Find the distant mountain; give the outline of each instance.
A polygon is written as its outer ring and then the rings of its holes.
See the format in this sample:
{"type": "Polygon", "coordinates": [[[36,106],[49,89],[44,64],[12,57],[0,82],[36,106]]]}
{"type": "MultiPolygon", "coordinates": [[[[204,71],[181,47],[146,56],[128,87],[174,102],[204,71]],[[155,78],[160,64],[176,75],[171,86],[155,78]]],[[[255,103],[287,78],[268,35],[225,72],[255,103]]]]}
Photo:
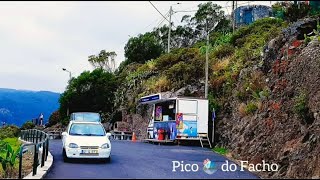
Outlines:
{"type": "Polygon", "coordinates": [[[40,113],[43,113],[44,117],[44,123],[48,122],[48,119],[52,112],[53,112],[59,108],[59,104],[58,101],[61,94],[53,92],[45,91],[40,91],[18,90],[12,89],[0,88],[0,124],[4,121],[8,124],[14,124],[20,126],[25,122],[39,117],[40,113]]]}

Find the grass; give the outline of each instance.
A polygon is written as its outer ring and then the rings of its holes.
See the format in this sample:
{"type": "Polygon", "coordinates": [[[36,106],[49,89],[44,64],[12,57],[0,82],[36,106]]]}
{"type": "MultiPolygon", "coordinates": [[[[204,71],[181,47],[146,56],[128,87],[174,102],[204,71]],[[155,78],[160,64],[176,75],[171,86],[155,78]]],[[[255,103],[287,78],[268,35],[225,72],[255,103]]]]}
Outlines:
{"type": "Polygon", "coordinates": [[[2,141],[4,141],[8,143],[12,146],[14,150],[17,150],[20,146],[22,144],[21,141],[17,140],[19,139],[15,137],[16,138],[7,138],[2,141]]]}
{"type": "Polygon", "coordinates": [[[214,152],[224,156],[225,155],[229,152],[228,151],[226,148],[220,147],[216,147],[212,149],[213,151],[214,152]]]}
{"type": "MultiPolygon", "coordinates": [[[[19,141],[17,137],[13,137],[15,138],[6,138],[2,140],[2,141],[6,142],[10,144],[14,151],[17,151],[19,147],[20,147],[22,143],[19,141]]],[[[4,172],[2,168],[2,166],[0,166],[0,177],[3,178],[4,176],[4,172]]],[[[19,164],[17,163],[20,161],[16,160],[16,162],[14,166],[15,169],[17,169],[19,164]]],[[[0,152],[0,156],[3,157],[5,157],[5,152],[0,152]]]]}

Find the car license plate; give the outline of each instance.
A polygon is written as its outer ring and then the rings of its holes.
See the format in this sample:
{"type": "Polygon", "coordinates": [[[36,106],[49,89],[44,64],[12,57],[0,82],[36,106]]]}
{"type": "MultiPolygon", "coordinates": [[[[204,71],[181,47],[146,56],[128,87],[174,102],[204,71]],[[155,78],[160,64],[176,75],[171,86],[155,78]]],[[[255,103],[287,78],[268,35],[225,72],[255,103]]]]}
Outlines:
{"type": "Polygon", "coordinates": [[[98,150],[82,150],[82,152],[80,153],[87,154],[97,154],[98,152],[98,150]]]}

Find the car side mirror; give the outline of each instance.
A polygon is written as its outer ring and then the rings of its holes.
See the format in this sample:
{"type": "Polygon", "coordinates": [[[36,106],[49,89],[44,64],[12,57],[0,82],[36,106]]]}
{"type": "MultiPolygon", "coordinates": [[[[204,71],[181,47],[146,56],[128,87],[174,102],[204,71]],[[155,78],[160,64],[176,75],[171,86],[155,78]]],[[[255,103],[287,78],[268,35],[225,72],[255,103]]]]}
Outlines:
{"type": "Polygon", "coordinates": [[[109,138],[111,135],[111,133],[108,133],[105,135],[109,138]]]}
{"type": "Polygon", "coordinates": [[[67,134],[67,132],[62,132],[62,136],[66,136],[67,134]]]}

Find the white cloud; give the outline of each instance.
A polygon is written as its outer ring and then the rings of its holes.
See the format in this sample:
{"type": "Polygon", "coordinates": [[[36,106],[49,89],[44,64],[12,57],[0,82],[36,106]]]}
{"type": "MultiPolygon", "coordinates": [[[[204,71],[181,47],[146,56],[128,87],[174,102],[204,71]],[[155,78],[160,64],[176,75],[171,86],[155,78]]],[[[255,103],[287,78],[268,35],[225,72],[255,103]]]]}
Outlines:
{"type": "MultiPolygon", "coordinates": [[[[124,58],[124,46],[130,36],[135,36],[141,33],[152,30],[160,21],[162,17],[151,5],[148,1],[140,1],[136,2],[128,1],[113,2],[103,1],[92,2],[74,1],[65,2],[61,1],[55,2],[46,1],[40,2],[31,1],[27,2],[19,1],[21,2],[0,2],[0,82],[0,87],[7,88],[13,88],[35,90],[47,90],[63,92],[67,84],[69,77],[67,73],[61,70],[62,67],[66,68],[72,72],[75,77],[85,70],[92,70],[91,65],[87,61],[88,56],[94,54],[98,54],[100,50],[115,51],[118,55],[116,59],[117,66],[124,58]]],[[[197,5],[207,1],[180,1],[180,5],[173,6],[173,10],[193,10],[197,9],[197,5]]],[[[151,1],[164,15],[168,12],[170,6],[178,2],[166,1],[162,2],[158,1],[151,1]]],[[[177,13],[171,18],[176,25],[184,14],[192,14],[195,12],[183,13],[177,13]]],[[[215,3],[225,6],[226,2],[219,1],[215,3]]]]}

